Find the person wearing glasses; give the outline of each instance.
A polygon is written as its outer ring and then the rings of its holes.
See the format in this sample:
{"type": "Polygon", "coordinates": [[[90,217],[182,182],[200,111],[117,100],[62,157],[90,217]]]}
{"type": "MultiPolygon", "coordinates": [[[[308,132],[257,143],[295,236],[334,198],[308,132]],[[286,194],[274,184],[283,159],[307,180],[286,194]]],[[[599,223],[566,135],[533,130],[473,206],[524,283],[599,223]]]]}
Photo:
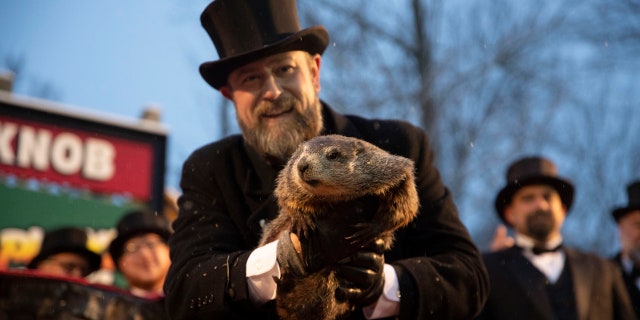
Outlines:
{"type": "Polygon", "coordinates": [[[101,264],[101,256],[87,248],[87,235],[84,230],[76,227],[63,227],[46,232],[43,239],[39,253],[28,263],[27,268],[36,272],[49,275],[76,278],[82,279],[100,268],[101,264]]]}
{"type": "Polygon", "coordinates": [[[118,236],[110,243],[109,252],[117,269],[126,281],[129,292],[136,296],[151,299],[158,299],[164,297],[163,286],[170,264],[169,251],[167,243],[171,231],[168,220],[161,215],[150,211],[142,210],[137,210],[126,213],[120,220],[117,225],[118,236]]]}

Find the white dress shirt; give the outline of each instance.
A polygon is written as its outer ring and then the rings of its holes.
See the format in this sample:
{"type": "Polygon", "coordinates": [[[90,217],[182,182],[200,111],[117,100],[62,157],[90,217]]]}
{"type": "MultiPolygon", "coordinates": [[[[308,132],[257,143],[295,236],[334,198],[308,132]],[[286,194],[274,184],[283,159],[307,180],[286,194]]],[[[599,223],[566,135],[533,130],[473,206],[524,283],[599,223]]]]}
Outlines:
{"type": "MultiPolygon", "coordinates": [[[[515,238],[515,244],[523,249],[523,255],[540,271],[544,274],[549,282],[554,283],[558,280],[563,269],[566,258],[565,253],[561,250],[535,255],[532,251],[534,244],[534,240],[526,235],[516,233],[515,238]]],[[[557,237],[545,243],[546,248],[553,248],[559,246],[562,242],[562,237],[557,237]]]]}
{"type": "MultiPolygon", "coordinates": [[[[246,275],[248,282],[249,295],[252,301],[258,305],[260,305],[276,298],[277,285],[273,277],[280,278],[281,274],[279,266],[277,262],[277,246],[278,240],[255,249],[250,255],[247,261],[246,270],[246,275]]],[[[363,308],[366,319],[372,319],[383,318],[393,316],[399,314],[400,296],[399,284],[395,271],[391,265],[384,264],[384,273],[385,281],[382,294],[376,303],[363,308]]]]}

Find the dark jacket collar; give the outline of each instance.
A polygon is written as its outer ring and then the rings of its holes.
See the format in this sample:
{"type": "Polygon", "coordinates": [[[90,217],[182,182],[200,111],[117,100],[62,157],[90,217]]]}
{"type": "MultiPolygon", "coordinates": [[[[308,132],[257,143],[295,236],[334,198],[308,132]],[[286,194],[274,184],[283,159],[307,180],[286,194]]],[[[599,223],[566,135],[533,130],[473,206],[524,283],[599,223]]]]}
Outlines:
{"type": "Polygon", "coordinates": [[[324,128],[321,135],[335,134],[339,134],[352,137],[359,138],[363,138],[361,133],[346,116],[336,112],[329,105],[322,101],[321,102],[323,107],[322,111],[324,128]]]}

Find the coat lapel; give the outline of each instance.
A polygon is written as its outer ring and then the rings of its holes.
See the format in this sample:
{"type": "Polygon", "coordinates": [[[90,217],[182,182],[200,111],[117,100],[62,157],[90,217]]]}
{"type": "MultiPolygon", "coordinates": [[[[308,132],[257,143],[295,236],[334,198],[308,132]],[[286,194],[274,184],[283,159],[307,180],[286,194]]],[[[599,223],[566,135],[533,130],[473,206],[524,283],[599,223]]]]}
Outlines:
{"type": "Polygon", "coordinates": [[[243,169],[242,190],[244,202],[249,211],[249,215],[245,217],[247,226],[250,230],[248,234],[252,237],[251,242],[257,244],[259,239],[257,235],[262,234],[262,228],[264,224],[276,217],[278,213],[277,203],[273,195],[273,191],[275,187],[275,180],[279,170],[279,165],[272,166],[262,160],[258,154],[251,148],[245,145],[245,151],[252,165],[243,169]]]}
{"type": "Polygon", "coordinates": [[[576,302],[576,307],[579,319],[585,319],[588,314],[591,294],[593,288],[592,283],[593,279],[597,279],[598,275],[595,274],[595,270],[592,264],[585,261],[584,256],[571,249],[567,248],[565,251],[567,259],[565,263],[569,263],[570,270],[572,274],[574,287],[574,291],[576,302]]]}

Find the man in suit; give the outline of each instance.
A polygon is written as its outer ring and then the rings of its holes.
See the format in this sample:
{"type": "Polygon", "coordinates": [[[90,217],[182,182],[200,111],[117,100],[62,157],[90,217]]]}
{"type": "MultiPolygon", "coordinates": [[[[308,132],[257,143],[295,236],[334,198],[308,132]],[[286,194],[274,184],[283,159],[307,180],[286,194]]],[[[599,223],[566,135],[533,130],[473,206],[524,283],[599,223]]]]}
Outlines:
{"type": "Polygon", "coordinates": [[[514,230],[515,246],[483,255],[490,279],[490,294],[480,319],[635,319],[630,300],[625,288],[620,271],[612,262],[597,256],[562,246],[561,228],[573,201],[574,187],[570,181],[557,175],[556,165],[546,158],[535,156],[520,159],[512,164],[507,171],[507,183],[499,192],[495,201],[495,207],[499,216],[505,224],[514,230]]]}
{"type": "MultiPolygon", "coordinates": [[[[278,284],[323,265],[335,268],[340,286],[334,295],[357,306],[346,318],[355,319],[393,317],[404,319],[470,319],[480,312],[487,295],[488,281],[480,253],[460,220],[451,196],[434,164],[434,155],[425,131],[404,121],[366,119],[358,116],[340,114],[319,98],[321,55],[329,43],[328,31],[321,25],[300,29],[295,0],[215,0],[202,12],[201,22],[216,46],[220,59],[202,64],[199,69],[203,78],[233,104],[242,133],[230,136],[197,149],[185,162],[180,183],[183,193],[179,199],[179,215],[173,224],[174,232],[169,241],[172,263],[164,286],[169,315],[177,319],[276,319],[275,302],[278,298],[278,284]],[[394,247],[386,253],[376,245],[360,247],[351,245],[347,238],[353,227],[339,215],[332,222],[317,218],[313,230],[297,235],[284,233],[277,241],[258,247],[263,226],[278,215],[278,207],[273,194],[276,177],[290,156],[303,141],[325,134],[338,134],[366,140],[392,153],[414,159],[421,212],[410,225],[397,231],[394,247]]],[[[316,301],[317,292],[309,290],[307,299],[286,302],[308,310],[316,301]]]]}
{"type": "Polygon", "coordinates": [[[638,318],[640,318],[640,181],[635,181],[627,186],[628,202],[628,206],[616,208],[612,211],[612,215],[617,224],[621,246],[620,252],[614,258],[621,269],[635,311],[638,318]]]}

